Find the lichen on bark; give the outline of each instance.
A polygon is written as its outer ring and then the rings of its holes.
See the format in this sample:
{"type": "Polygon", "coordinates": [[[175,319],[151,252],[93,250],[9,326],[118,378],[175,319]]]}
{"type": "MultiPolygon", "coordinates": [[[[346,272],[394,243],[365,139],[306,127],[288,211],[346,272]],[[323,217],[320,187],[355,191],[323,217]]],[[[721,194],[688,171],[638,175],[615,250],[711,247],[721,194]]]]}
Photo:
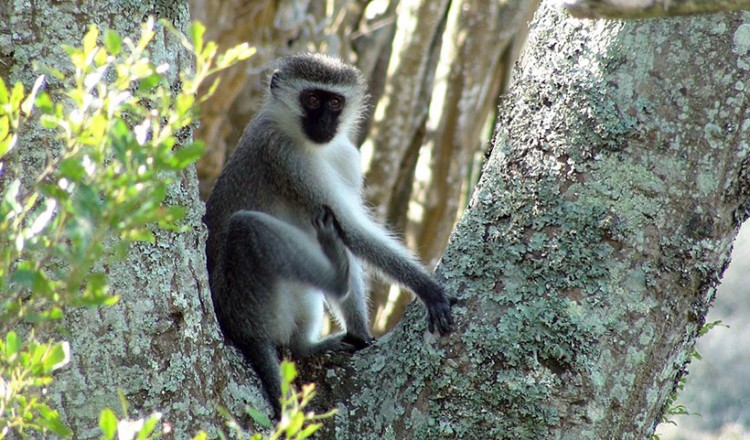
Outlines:
{"type": "Polygon", "coordinates": [[[748,15],[739,13],[644,22],[584,21],[571,18],[547,2],[532,23],[529,43],[517,69],[515,85],[503,100],[492,153],[466,213],[457,227],[437,272],[460,299],[454,310],[458,324],[455,334],[440,341],[424,334],[418,305],[411,308],[404,322],[374,351],[359,354],[370,360],[350,373],[361,380],[348,402],[357,402],[339,428],[348,435],[423,438],[562,438],[566,439],[647,438],[659,421],[667,398],[682,375],[740,224],[748,217],[748,194],[747,95],[736,91],[744,86],[747,66],[741,41],[748,15]],[[391,415],[388,424],[367,414],[379,411],[391,415]],[[389,393],[371,393],[380,384],[389,384],[389,393]]]}

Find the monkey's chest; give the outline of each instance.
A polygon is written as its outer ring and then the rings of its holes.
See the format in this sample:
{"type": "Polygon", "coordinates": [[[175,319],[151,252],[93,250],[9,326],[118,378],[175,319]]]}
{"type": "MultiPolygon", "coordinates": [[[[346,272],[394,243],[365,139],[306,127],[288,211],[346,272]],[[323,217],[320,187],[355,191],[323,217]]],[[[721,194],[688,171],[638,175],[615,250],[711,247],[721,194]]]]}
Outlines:
{"type": "Polygon", "coordinates": [[[314,341],[319,339],[325,316],[325,298],[321,291],[308,285],[292,282],[280,282],[276,289],[277,293],[273,299],[272,312],[274,316],[272,328],[268,329],[271,337],[278,345],[288,345],[293,338],[302,338],[309,341],[314,341]]]}
{"type": "Polygon", "coordinates": [[[341,188],[346,188],[357,194],[361,192],[363,180],[361,166],[361,158],[357,149],[349,142],[342,142],[331,145],[322,156],[321,168],[325,168],[321,175],[329,176],[329,184],[341,188]]]}

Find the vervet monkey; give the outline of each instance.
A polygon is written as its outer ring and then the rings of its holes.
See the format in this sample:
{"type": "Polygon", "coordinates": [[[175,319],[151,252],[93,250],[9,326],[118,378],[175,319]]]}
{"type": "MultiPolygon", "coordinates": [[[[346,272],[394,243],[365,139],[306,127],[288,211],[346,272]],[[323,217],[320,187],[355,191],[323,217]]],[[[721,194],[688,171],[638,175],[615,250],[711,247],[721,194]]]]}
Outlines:
{"type": "Polygon", "coordinates": [[[452,328],[451,306],[442,288],[409,251],[367,212],[362,196],[363,179],[359,151],[352,143],[368,99],[365,80],[357,69],[335,58],[317,54],[301,54],[281,59],[272,75],[266,104],[245,130],[237,148],[220,175],[207,202],[204,220],[209,232],[206,249],[209,277],[215,311],[224,336],[241,351],[260,377],[277,417],[279,413],[280,382],[277,348],[288,347],[294,359],[328,350],[351,350],[365,347],[374,341],[368,327],[368,294],[362,261],[409,288],[426,304],[429,331],[447,334],[452,328]],[[345,331],[323,339],[320,335],[326,304],[345,331]]]}

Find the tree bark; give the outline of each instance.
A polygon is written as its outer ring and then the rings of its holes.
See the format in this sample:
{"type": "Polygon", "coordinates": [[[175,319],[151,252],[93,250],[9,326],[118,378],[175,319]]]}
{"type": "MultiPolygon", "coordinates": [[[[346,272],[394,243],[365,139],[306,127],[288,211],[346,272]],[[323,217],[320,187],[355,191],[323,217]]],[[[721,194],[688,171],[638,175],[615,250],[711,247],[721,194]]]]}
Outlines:
{"type": "Polygon", "coordinates": [[[564,7],[575,17],[582,18],[607,18],[630,19],[701,14],[707,13],[735,11],[746,9],[750,9],[750,0],[563,0],[564,7]]]}
{"type": "Polygon", "coordinates": [[[687,363],[738,229],[750,212],[750,157],[747,82],[747,14],[737,13],[658,21],[608,22],[579,21],[546,2],[537,15],[514,85],[504,102],[494,140],[494,148],[468,209],[454,233],[437,273],[460,300],[454,308],[458,327],[451,337],[440,339],[426,333],[421,306],[411,307],[397,329],[338,369],[307,371],[308,377],[325,384],[323,407],[337,404],[340,412],[329,434],[331,438],[643,439],[652,434],[687,363]]]}
{"type": "MultiPolygon", "coordinates": [[[[250,370],[236,353],[223,345],[211,304],[205,267],[205,229],[201,220],[204,206],[199,202],[196,170],[192,166],[170,190],[169,203],[188,207],[185,223],[190,229],[185,234],[154,229],[155,243],[134,245],[124,262],[101,262],[108,275],[112,293],[120,295],[120,303],[108,308],[67,310],[64,325],[71,348],[71,362],[56,373],[48,394],[77,439],[99,438],[98,422],[100,410],[111,407],[119,417],[124,417],[117,390],[121,391],[129,403],[129,418],[139,418],[160,410],[164,425],[170,425],[179,438],[187,438],[202,428],[212,431],[223,422],[216,409],[218,403],[240,416],[246,402],[263,409],[266,404],[250,370]]],[[[186,1],[165,2],[151,1],[125,3],[113,0],[63,5],[56,1],[40,0],[31,3],[21,1],[3,2],[0,8],[0,42],[0,73],[6,80],[23,82],[28,91],[36,76],[32,63],[37,60],[66,72],[73,68],[61,44],[78,46],[90,23],[117,31],[122,36],[138,41],[141,23],[149,16],[167,19],[180,29],[189,21],[186,1]]],[[[56,148],[54,135],[37,123],[24,126],[17,148],[6,158],[20,171],[25,184],[30,185],[56,148]]],[[[150,51],[154,63],[169,63],[170,82],[177,85],[177,72],[192,68],[192,59],[174,36],[164,29],[158,32],[150,51]]],[[[47,91],[58,97],[61,84],[48,77],[47,91]]]]}

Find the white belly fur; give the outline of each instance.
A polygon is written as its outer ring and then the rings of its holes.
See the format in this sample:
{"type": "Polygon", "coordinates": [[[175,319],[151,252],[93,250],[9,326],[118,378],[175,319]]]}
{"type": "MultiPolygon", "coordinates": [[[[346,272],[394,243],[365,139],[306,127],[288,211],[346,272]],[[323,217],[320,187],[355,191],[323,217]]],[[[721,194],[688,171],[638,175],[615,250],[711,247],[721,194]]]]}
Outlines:
{"type": "Polygon", "coordinates": [[[300,283],[290,282],[280,282],[276,287],[275,303],[273,308],[275,317],[272,321],[277,324],[269,329],[271,338],[279,345],[288,345],[293,336],[304,338],[311,342],[315,342],[320,339],[325,313],[325,299],[323,294],[320,290],[300,283]]]}

